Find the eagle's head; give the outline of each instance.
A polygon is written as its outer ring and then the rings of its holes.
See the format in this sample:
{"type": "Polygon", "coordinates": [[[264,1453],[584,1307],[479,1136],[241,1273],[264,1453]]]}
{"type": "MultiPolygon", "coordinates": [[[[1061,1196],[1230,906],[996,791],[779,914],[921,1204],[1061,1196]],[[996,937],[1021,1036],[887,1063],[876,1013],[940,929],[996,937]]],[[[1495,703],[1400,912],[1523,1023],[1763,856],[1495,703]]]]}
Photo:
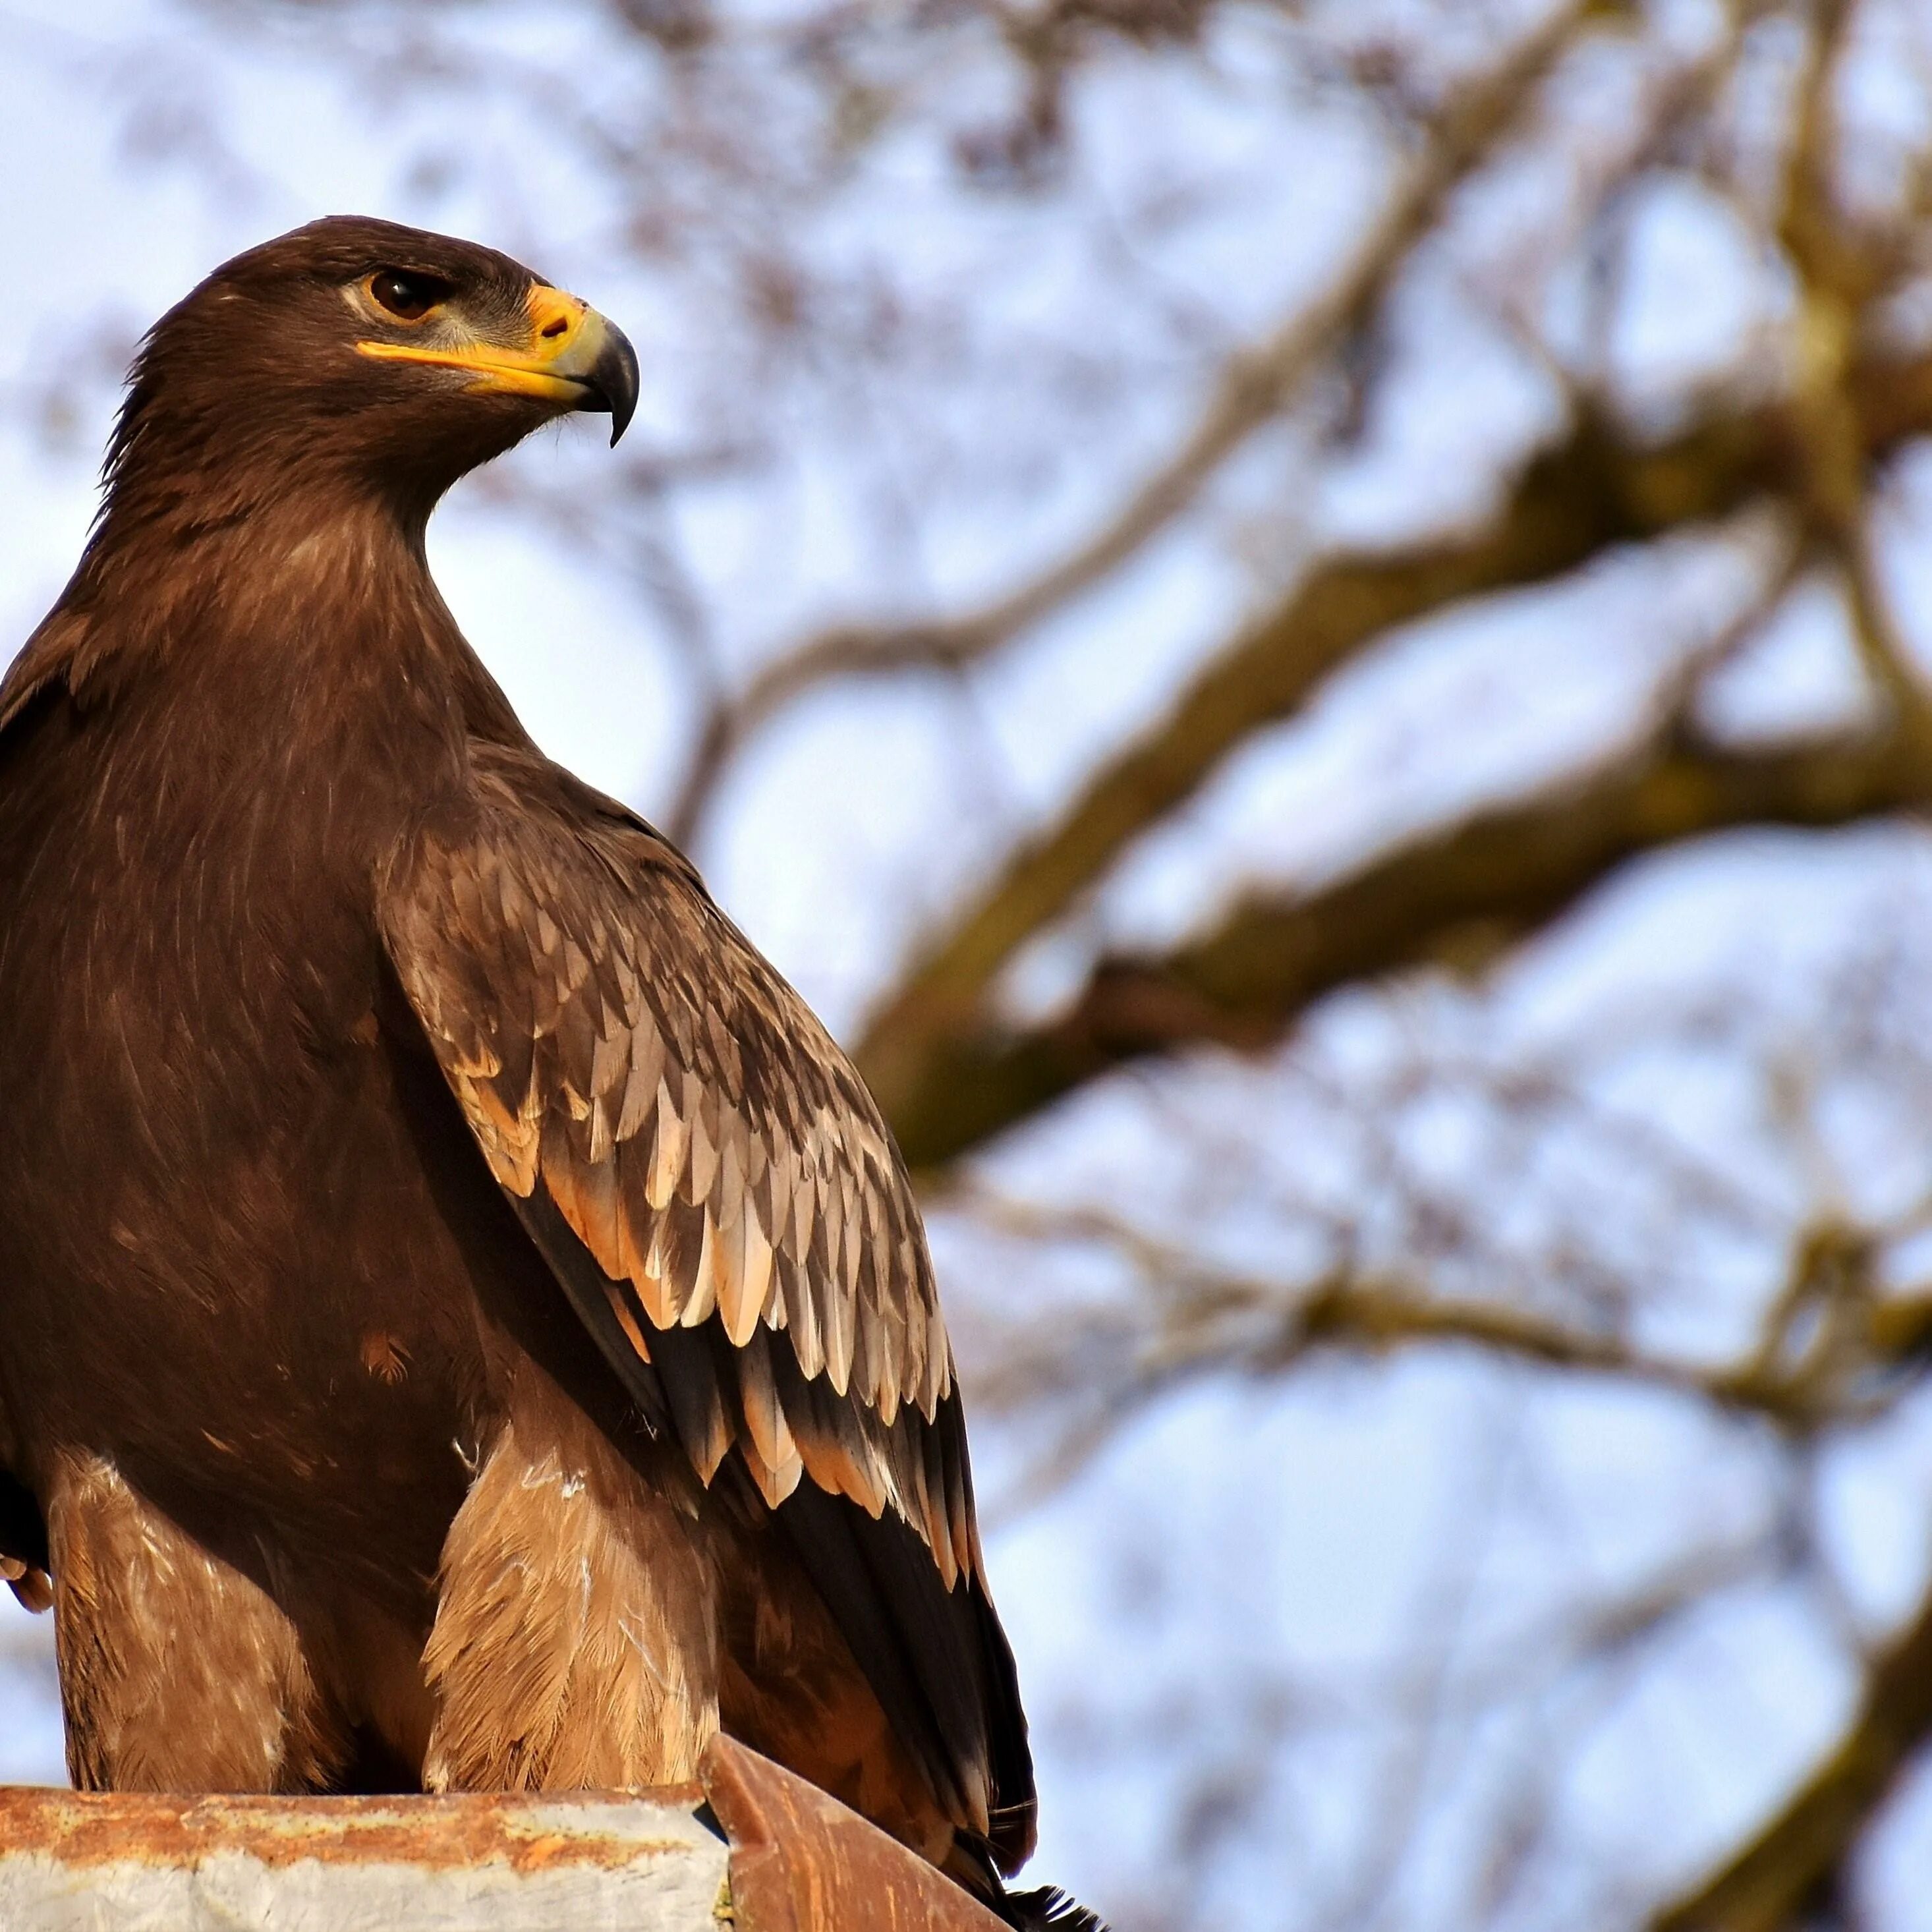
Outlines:
{"type": "Polygon", "coordinates": [[[346,492],[387,499],[406,514],[423,515],[452,482],[562,413],[587,410],[611,415],[614,443],[632,416],[639,391],[637,358],[623,334],[597,312],[505,255],[481,246],[368,218],[323,218],[238,256],[214,272],[156,325],[142,348],[107,462],[110,497],[146,497],[192,488],[215,514],[230,514],[270,493],[346,492]]]}

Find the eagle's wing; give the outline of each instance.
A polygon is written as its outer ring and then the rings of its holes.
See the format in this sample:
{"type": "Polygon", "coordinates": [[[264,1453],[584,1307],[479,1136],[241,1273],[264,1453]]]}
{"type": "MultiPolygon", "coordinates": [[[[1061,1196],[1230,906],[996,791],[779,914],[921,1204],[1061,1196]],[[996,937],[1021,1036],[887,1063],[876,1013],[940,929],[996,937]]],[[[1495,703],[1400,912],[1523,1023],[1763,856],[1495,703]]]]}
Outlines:
{"type": "Polygon", "coordinates": [[[676,1435],[706,1484],[735,1455],[772,1508],[800,1527],[800,1553],[907,1740],[1007,1863],[1030,1838],[1032,1784],[1010,1656],[986,1595],[960,1402],[921,1224],[902,1162],[863,1083],[804,1004],[715,906],[685,860],[640,821],[526,748],[476,743],[470,795],[432,812],[405,840],[379,880],[380,920],[398,977],[489,1166],[648,1421],[676,1435]]]}

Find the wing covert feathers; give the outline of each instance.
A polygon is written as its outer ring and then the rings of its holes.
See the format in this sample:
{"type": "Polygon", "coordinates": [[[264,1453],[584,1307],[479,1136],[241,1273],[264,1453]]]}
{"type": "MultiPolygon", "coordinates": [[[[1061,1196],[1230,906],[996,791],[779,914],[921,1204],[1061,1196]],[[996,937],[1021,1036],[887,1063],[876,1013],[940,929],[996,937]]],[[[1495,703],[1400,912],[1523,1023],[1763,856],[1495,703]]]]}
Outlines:
{"type": "Polygon", "coordinates": [[[898,1154],[864,1085],[807,1007],[714,906],[688,864],[647,827],[530,754],[478,745],[474,793],[418,826],[377,881],[384,938],[404,990],[495,1177],[526,1211],[551,1209],[598,1267],[596,1305],[580,1280],[572,1297],[650,1414],[666,1416],[706,1482],[734,1449],[774,1508],[802,1480],[909,1524],[929,1550],[946,1586],[980,1569],[953,1365],[917,1211],[898,1154]],[[706,1346],[667,1348],[675,1332],[706,1346]]]}

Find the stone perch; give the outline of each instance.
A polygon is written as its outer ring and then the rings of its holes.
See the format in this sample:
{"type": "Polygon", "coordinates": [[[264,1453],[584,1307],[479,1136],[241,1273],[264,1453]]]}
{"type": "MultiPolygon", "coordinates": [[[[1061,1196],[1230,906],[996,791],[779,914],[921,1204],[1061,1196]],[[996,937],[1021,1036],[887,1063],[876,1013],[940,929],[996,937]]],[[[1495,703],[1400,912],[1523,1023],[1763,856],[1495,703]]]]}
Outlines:
{"type": "Polygon", "coordinates": [[[92,1794],[27,1787],[0,1790],[0,1925],[8,1932],[1004,1932],[998,1920],[907,1850],[818,1790],[722,1736],[706,1750],[699,1784],[628,1794],[296,1798],[92,1794]]]}

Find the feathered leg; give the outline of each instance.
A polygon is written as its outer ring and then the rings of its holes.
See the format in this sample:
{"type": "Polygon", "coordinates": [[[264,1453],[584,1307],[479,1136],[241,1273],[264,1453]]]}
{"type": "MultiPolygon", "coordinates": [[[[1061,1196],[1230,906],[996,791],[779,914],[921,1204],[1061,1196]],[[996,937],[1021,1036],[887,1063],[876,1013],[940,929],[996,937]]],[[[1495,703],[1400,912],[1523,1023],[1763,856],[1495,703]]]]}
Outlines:
{"type": "Polygon", "coordinates": [[[632,1787],[692,1779],[704,1746],[718,1727],[716,1644],[711,1573],[692,1520],[640,1477],[600,1432],[542,1376],[528,1370],[445,1543],[438,1609],[423,1663],[438,1706],[423,1775],[430,1790],[559,1790],[632,1787]]]}
{"type": "Polygon", "coordinates": [[[262,1792],[312,1790],[328,1785],[347,1752],[347,1740],[325,1714],[292,1622],[260,1585],[210,1553],[166,1514],[133,1490],[107,1459],[75,1454],[59,1461],[49,1498],[48,1528],[53,1569],[56,1636],[70,1777],[82,1790],[262,1792]]]}

